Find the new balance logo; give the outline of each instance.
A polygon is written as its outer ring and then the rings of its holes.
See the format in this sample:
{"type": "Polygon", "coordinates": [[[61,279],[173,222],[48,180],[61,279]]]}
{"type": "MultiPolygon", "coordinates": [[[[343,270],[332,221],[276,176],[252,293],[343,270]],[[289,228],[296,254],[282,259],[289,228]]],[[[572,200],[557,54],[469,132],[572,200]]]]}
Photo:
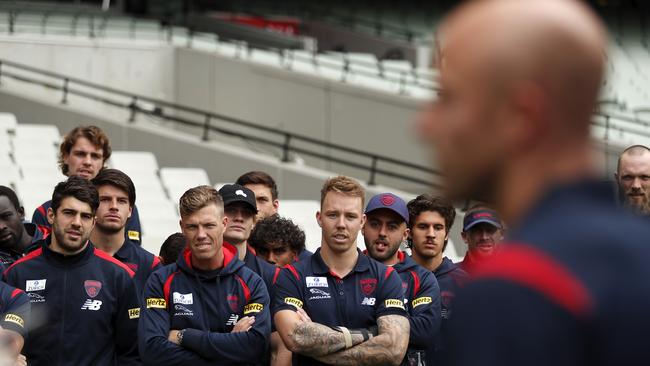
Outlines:
{"type": "Polygon", "coordinates": [[[239,319],[239,316],[236,314],[231,314],[226,324],[226,325],[230,325],[235,326],[239,319]]]}
{"type": "Polygon", "coordinates": [[[364,298],[361,305],[365,305],[374,306],[376,302],[376,298],[372,297],[371,298],[365,297],[364,298]]]}
{"type": "Polygon", "coordinates": [[[87,299],[81,308],[81,310],[91,310],[95,311],[100,310],[101,304],[102,306],[102,301],[98,300],[95,300],[87,299]]]}

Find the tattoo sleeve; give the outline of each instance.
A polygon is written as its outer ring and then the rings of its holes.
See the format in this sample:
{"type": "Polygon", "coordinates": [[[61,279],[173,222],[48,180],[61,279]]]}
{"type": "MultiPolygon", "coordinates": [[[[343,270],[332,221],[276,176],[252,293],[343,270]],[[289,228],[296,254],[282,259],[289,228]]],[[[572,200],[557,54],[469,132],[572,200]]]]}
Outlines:
{"type": "MultiPolygon", "coordinates": [[[[289,335],[293,341],[296,347],[295,352],[311,357],[323,356],[335,353],[341,350],[345,349],[345,337],[342,333],[322,324],[311,322],[302,322],[297,324],[293,331],[289,335]]],[[[352,334],[352,342],[353,346],[363,342],[363,335],[352,334]]]]}
{"type": "Polygon", "coordinates": [[[344,349],[337,352],[321,356],[315,356],[316,359],[324,363],[336,365],[399,365],[403,359],[408,346],[410,326],[407,318],[399,315],[386,315],[378,318],[377,323],[379,331],[379,335],[367,341],[348,349],[344,349]]]}

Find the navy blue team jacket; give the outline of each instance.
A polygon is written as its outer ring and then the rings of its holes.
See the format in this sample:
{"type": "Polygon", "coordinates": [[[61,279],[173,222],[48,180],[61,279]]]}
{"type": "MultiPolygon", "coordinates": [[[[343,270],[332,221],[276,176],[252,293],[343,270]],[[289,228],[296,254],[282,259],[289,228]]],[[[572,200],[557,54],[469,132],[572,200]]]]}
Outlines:
{"type": "MultiPolygon", "coordinates": [[[[401,279],[395,270],[371,259],[359,251],[359,256],[354,270],[343,278],[339,278],[332,273],[323,260],[318,249],[309,260],[288,265],[277,272],[274,291],[275,293],[273,313],[285,310],[295,311],[302,307],[313,321],[328,326],[344,326],[352,329],[369,328],[376,325],[379,317],[393,314],[408,316],[403,302],[404,294],[401,279]]],[[[324,365],[318,361],[306,356],[293,354],[293,365],[324,365]]]]}
{"type": "Polygon", "coordinates": [[[454,263],[448,258],[444,257],[442,262],[437,269],[433,272],[438,282],[441,295],[441,317],[442,319],[440,331],[435,337],[435,353],[432,355],[427,355],[427,364],[436,365],[447,365],[447,353],[446,346],[449,330],[449,321],[451,317],[454,299],[457,293],[469,279],[469,275],[458,265],[454,263]]]}
{"type": "Polygon", "coordinates": [[[114,254],[114,258],[125,264],[135,273],[134,280],[139,293],[142,293],[147,280],[151,273],[161,267],[161,262],[158,256],[156,256],[127,239],[125,241],[121,248],[114,254]]]}
{"type": "Polygon", "coordinates": [[[238,365],[255,364],[266,348],[271,328],[268,292],[261,278],[237,259],[237,250],[231,245],[223,243],[224,265],[222,269],[206,272],[193,269],[191,262],[191,252],[187,248],[175,264],[165,266],[152,274],[145,287],[141,318],[138,333],[140,352],[146,365],[238,365]],[[244,316],[255,316],[255,322],[248,332],[230,333],[237,321],[244,316]],[[176,345],[167,340],[170,330],[181,330],[186,328],[181,346],[176,345]]]}
{"type": "MultiPolygon", "coordinates": [[[[138,211],[136,206],[133,206],[131,217],[127,220],[125,228],[125,238],[132,240],[136,245],[141,245],[142,239],[142,234],[138,211]]],[[[43,226],[50,228],[50,224],[47,220],[47,211],[51,206],[51,200],[48,200],[40,206],[35,209],[32,216],[32,223],[43,226]]]]}
{"type": "Polygon", "coordinates": [[[433,354],[435,349],[434,337],[439,333],[441,322],[441,301],[438,283],[433,273],[420,266],[410,257],[403,252],[398,252],[399,262],[393,266],[401,278],[404,290],[404,303],[409,314],[410,329],[409,348],[406,355],[413,351],[424,351],[427,365],[432,365],[433,354]]]}
{"type": "Polygon", "coordinates": [[[270,294],[272,289],[274,274],[275,274],[276,266],[271,264],[260,258],[256,254],[255,250],[249,245],[247,245],[247,250],[243,261],[246,266],[252,270],[262,278],[270,294]]]}
{"type": "Polygon", "coordinates": [[[137,350],[136,336],[139,313],[139,297],[132,278],[134,274],[128,267],[95,247],[89,242],[81,253],[71,256],[64,256],[49,249],[51,237],[47,238],[39,248],[17,261],[4,272],[5,282],[28,293],[31,305],[31,320],[30,331],[23,352],[32,366],[50,365],[141,365],[137,350]]]}
{"type": "Polygon", "coordinates": [[[450,361],[455,365],[558,365],[648,365],[650,358],[650,264],[650,227],[646,219],[634,217],[618,209],[611,186],[592,181],[584,181],[552,188],[529,210],[517,227],[511,228],[509,240],[496,257],[478,268],[473,280],[459,292],[455,302],[451,328],[450,361]]]}
{"type": "Polygon", "coordinates": [[[23,257],[25,254],[39,246],[39,242],[50,235],[51,229],[52,228],[25,222],[23,224],[27,232],[32,238],[31,245],[22,252],[18,252],[8,248],[0,248],[0,263],[3,268],[3,270],[7,268],[17,260],[23,257]]]}
{"type": "Polygon", "coordinates": [[[3,282],[0,282],[0,326],[4,329],[12,330],[20,334],[25,340],[27,337],[27,333],[30,317],[30,309],[29,298],[25,292],[19,289],[13,287],[3,282]]]}

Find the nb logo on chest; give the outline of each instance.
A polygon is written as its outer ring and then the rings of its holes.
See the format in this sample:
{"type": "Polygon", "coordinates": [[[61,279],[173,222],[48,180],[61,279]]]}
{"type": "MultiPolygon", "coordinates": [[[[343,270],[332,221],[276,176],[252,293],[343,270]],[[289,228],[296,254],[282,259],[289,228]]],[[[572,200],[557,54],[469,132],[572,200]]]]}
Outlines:
{"type": "Polygon", "coordinates": [[[87,299],[83,305],[82,304],[81,310],[90,310],[95,311],[100,310],[102,303],[103,302],[99,300],[95,300],[87,299]]]}

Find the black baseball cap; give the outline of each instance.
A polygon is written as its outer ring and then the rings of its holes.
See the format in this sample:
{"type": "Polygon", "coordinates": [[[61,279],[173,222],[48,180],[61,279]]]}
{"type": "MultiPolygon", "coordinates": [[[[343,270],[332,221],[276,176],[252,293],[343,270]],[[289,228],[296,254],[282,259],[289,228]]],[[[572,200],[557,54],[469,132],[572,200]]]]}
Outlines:
{"type": "Polygon", "coordinates": [[[226,207],[233,203],[238,202],[242,202],[248,205],[253,211],[253,212],[257,213],[256,199],[253,191],[243,186],[236,184],[227,184],[222,187],[219,192],[222,197],[224,203],[224,207],[226,207]]]}

